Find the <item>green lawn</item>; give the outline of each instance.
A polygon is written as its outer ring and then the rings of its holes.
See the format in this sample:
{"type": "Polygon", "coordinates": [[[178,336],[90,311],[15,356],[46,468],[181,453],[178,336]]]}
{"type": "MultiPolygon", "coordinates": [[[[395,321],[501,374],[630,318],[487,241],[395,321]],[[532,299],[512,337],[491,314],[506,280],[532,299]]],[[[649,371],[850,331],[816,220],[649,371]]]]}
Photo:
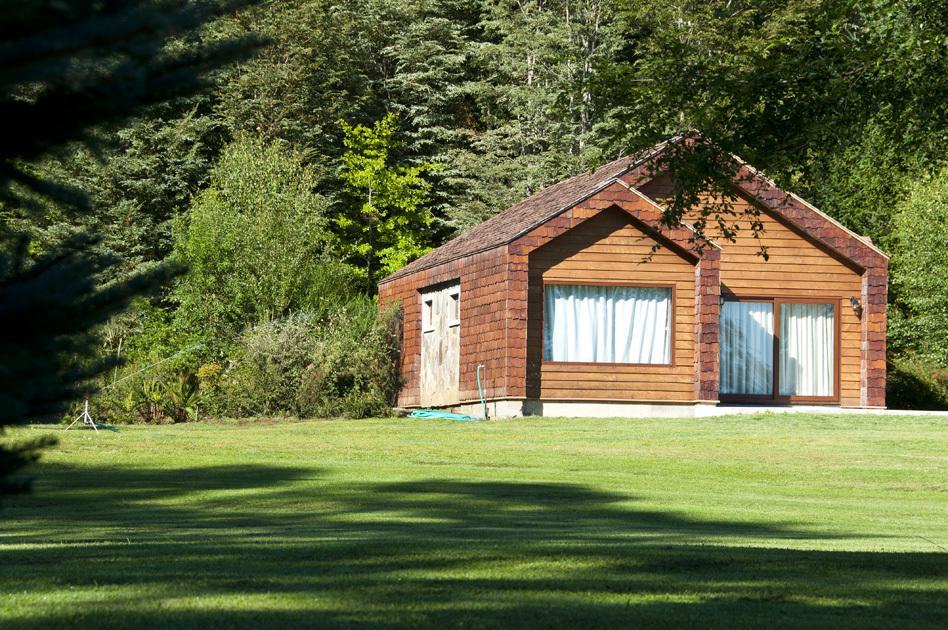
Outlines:
{"type": "MultiPolygon", "coordinates": [[[[653,626],[932,626],[948,626],[948,420],[944,417],[762,415],[694,420],[611,420],[527,419],[470,424],[413,420],[331,421],[126,427],[116,432],[69,431],[35,470],[38,480],[35,495],[9,500],[0,512],[0,627],[119,626],[244,627],[258,625],[547,627],[646,624],[653,626]]],[[[46,429],[35,427],[13,435],[34,435],[46,429]]]]}

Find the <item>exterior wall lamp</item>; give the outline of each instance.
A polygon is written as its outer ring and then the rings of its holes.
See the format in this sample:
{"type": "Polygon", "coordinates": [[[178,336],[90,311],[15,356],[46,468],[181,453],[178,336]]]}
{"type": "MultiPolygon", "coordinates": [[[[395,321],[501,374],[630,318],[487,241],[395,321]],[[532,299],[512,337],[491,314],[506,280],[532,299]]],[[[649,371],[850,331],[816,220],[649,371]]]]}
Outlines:
{"type": "Polygon", "coordinates": [[[859,300],[855,296],[851,296],[849,299],[851,305],[857,317],[861,318],[863,310],[863,308],[859,300]]]}

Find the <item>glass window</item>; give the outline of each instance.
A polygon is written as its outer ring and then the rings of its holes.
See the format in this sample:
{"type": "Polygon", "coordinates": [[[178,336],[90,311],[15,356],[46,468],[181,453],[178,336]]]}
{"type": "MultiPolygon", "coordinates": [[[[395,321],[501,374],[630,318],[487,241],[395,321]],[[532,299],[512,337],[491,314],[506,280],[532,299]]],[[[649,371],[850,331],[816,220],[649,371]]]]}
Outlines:
{"type": "Polygon", "coordinates": [[[770,396],[773,392],[774,305],[770,302],[729,301],[722,305],[721,315],[720,368],[720,393],[753,396],[770,396]]]}
{"type": "Polygon", "coordinates": [[[548,361],[657,364],[671,363],[671,289],[664,287],[546,285],[544,305],[544,359],[548,361]]]}
{"type": "Polygon", "coordinates": [[[779,391],[781,396],[804,396],[825,397],[834,395],[834,356],[835,336],[834,305],[821,303],[780,303],[779,391]]]}

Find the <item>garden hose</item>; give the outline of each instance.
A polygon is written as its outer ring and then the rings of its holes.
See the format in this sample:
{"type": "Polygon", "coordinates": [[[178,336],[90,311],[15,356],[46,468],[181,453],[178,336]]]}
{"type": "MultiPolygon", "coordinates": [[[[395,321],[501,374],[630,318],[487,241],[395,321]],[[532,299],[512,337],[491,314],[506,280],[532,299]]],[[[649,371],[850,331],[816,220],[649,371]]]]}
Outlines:
{"type": "Polygon", "coordinates": [[[484,395],[481,379],[481,370],[486,367],[482,364],[478,366],[476,371],[477,377],[477,384],[479,392],[481,402],[482,410],[482,416],[485,421],[487,418],[487,412],[486,401],[484,395]]]}

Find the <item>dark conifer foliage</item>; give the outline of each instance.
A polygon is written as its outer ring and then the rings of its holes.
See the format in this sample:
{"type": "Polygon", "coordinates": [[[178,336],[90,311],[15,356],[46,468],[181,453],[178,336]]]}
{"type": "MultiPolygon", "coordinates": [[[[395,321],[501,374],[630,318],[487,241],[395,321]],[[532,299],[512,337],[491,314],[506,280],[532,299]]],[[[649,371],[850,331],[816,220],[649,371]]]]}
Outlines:
{"type": "MultiPolygon", "coordinates": [[[[157,266],[120,281],[105,283],[101,280],[117,258],[92,251],[97,234],[78,234],[42,256],[34,256],[28,236],[17,229],[18,220],[36,219],[35,214],[51,204],[77,214],[89,206],[83,192],[39,175],[32,165],[69,142],[81,142],[94,150],[105,141],[92,133],[98,126],[126,119],[151,105],[192,94],[204,88],[209,72],[250,53],[262,42],[251,36],[201,43],[199,36],[202,26],[211,19],[251,3],[247,0],[194,1],[180,0],[5,0],[0,3],[0,151],[0,341],[0,431],[10,425],[63,412],[66,405],[84,393],[89,379],[107,366],[109,361],[97,358],[92,329],[122,309],[132,297],[153,289],[179,271],[172,264],[157,266]]],[[[25,490],[25,483],[11,481],[9,476],[36,457],[39,450],[53,441],[45,438],[31,443],[0,446],[0,493],[25,490]]]]}

